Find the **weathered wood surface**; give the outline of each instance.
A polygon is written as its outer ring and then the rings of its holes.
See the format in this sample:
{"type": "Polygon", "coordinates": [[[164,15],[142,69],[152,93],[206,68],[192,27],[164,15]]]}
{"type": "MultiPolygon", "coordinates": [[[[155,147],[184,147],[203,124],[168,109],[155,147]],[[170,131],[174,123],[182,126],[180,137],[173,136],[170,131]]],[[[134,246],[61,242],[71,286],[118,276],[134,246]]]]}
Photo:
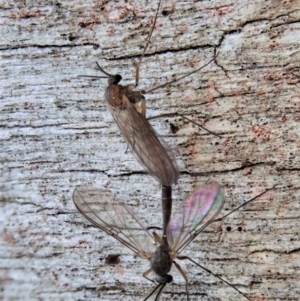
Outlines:
{"type": "MultiPolygon", "coordinates": [[[[125,154],[126,146],[105,106],[103,95],[107,80],[93,80],[76,77],[83,74],[100,75],[94,69],[96,59],[107,72],[123,74],[124,83],[133,83],[132,60],[138,58],[147,35],[157,2],[135,1],[25,1],[4,1],[1,5],[1,180],[1,220],[0,270],[1,300],[141,300],[154,286],[140,276],[148,267],[148,263],[139,259],[117,242],[91,226],[76,212],[71,198],[74,188],[79,185],[107,187],[128,203],[143,218],[157,225],[161,224],[160,186],[139,167],[130,151],[125,154]],[[119,265],[107,266],[104,260],[109,254],[121,254],[119,265]]],[[[155,128],[175,150],[181,173],[174,195],[177,199],[175,206],[197,187],[212,181],[222,183],[227,194],[225,209],[233,208],[267,188],[275,186],[274,190],[216,225],[205,230],[186,250],[187,254],[236,286],[254,300],[299,300],[300,267],[299,242],[300,173],[299,138],[300,100],[300,1],[194,1],[187,2],[165,1],[155,30],[153,42],[141,68],[141,87],[150,87],[188,72],[210,60],[216,50],[219,54],[216,61],[197,74],[148,96],[148,116],[179,111],[221,135],[219,139],[178,118],[164,118],[153,121],[155,128]],[[170,129],[170,122],[179,128],[175,134],[170,129]]],[[[191,300],[246,300],[231,288],[189,263],[183,265],[189,277],[191,300]]],[[[160,300],[185,300],[184,280],[173,270],[174,282],[167,287],[160,300]]]]}

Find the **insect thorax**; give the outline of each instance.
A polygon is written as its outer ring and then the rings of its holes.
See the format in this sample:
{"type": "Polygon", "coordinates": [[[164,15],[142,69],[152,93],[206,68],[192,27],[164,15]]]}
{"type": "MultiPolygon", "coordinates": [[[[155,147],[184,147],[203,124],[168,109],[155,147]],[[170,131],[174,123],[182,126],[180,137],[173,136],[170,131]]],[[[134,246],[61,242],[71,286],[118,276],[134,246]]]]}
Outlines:
{"type": "Polygon", "coordinates": [[[132,90],[134,89],[134,85],[128,85],[124,86],[120,85],[121,89],[122,89],[122,93],[127,97],[130,102],[130,103],[135,104],[140,102],[145,99],[144,95],[142,93],[144,92],[141,90],[132,90]]]}
{"type": "Polygon", "coordinates": [[[122,109],[123,108],[127,108],[128,104],[125,104],[129,102],[134,105],[138,103],[140,103],[145,100],[145,98],[141,90],[133,91],[134,86],[132,85],[123,86],[118,84],[112,84],[107,87],[107,88],[105,92],[105,96],[106,100],[111,107],[116,108],[122,109]]]}

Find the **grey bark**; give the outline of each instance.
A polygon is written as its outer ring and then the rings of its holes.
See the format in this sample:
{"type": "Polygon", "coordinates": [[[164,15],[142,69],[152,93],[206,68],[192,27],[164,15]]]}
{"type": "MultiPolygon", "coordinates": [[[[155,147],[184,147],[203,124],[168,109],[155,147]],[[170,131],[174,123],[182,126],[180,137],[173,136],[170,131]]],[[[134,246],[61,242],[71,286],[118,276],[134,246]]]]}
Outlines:
{"type": "MultiPolygon", "coordinates": [[[[0,272],[2,300],[140,300],[155,286],[140,276],[150,264],[138,258],[112,238],[91,226],[75,209],[71,198],[74,188],[79,185],[107,187],[144,219],[157,226],[161,225],[160,186],[144,172],[130,152],[126,152],[126,145],[106,108],[103,96],[106,84],[106,79],[93,80],[76,77],[80,75],[101,75],[94,69],[96,60],[108,72],[122,74],[124,84],[134,83],[132,60],[139,58],[158,2],[132,1],[63,1],[59,2],[37,1],[4,1],[1,5],[1,155],[1,219],[0,272]],[[111,254],[121,254],[119,263],[113,266],[105,265],[105,258],[111,254]]],[[[175,208],[196,187],[214,181],[224,186],[227,195],[224,213],[270,187],[275,189],[221,222],[208,228],[191,243],[184,253],[236,286],[253,300],[299,300],[300,241],[299,237],[300,171],[299,139],[300,97],[299,87],[300,53],[300,1],[271,1],[164,1],[151,45],[141,67],[141,88],[151,87],[189,72],[209,61],[217,50],[219,54],[215,61],[198,73],[151,94],[147,97],[148,117],[178,111],[222,136],[221,140],[180,118],[153,119],[154,127],[175,150],[181,174],[178,184],[174,186],[175,208]],[[172,122],[179,130],[174,134],[169,127],[172,122]]],[[[229,286],[189,263],[180,263],[189,276],[190,300],[246,300],[229,286]]],[[[184,280],[173,270],[174,282],[166,288],[161,300],[186,300],[184,280]]]]}

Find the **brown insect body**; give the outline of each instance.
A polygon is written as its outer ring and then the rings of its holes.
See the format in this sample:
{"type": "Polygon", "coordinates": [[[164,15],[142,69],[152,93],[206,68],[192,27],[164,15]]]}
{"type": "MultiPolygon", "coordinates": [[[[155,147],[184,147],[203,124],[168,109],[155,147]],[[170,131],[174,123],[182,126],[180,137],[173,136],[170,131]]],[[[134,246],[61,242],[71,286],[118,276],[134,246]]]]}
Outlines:
{"type": "Polygon", "coordinates": [[[177,165],[174,157],[166,143],[160,139],[159,139],[157,134],[149,122],[145,117],[145,98],[141,90],[133,91],[134,85],[129,85],[125,86],[118,84],[122,78],[120,75],[109,75],[106,73],[108,76],[108,86],[105,92],[105,97],[108,109],[111,113],[114,119],[121,130],[122,134],[132,150],[140,164],[146,168],[147,172],[160,182],[163,186],[170,186],[177,181],[179,174],[177,165]]]}
{"type": "MultiPolygon", "coordinates": [[[[113,75],[103,70],[97,62],[96,63],[99,69],[105,76],[81,76],[79,77],[100,78],[108,78],[108,86],[105,92],[105,97],[107,106],[132,151],[139,162],[146,170],[149,174],[155,178],[158,182],[164,186],[172,186],[178,179],[179,173],[175,158],[169,147],[157,134],[149,122],[146,118],[146,102],[144,94],[152,92],[156,90],[167,86],[197,72],[203,68],[216,58],[217,54],[211,61],[197,69],[174,80],[159,85],[147,90],[135,90],[139,82],[139,75],[141,63],[150,43],[152,34],[155,27],[157,17],[162,0],[159,0],[156,12],[152,27],[151,27],[144,50],[139,60],[135,65],[136,72],[135,81],[135,85],[121,85],[118,83],[122,80],[122,76],[118,74],[113,75]]],[[[170,113],[163,116],[179,116],[197,125],[201,128],[214,135],[220,137],[188,118],[176,113],[170,113]]]]}

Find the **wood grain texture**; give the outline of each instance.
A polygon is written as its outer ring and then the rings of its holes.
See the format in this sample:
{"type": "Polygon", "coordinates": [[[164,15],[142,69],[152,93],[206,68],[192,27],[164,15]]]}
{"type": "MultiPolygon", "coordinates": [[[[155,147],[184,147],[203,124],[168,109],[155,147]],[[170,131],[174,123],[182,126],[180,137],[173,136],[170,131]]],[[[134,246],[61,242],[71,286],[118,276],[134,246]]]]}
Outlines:
{"type": "MultiPolygon", "coordinates": [[[[156,1],[53,1],[5,1],[0,4],[1,102],[1,170],[0,257],[1,300],[141,300],[154,286],[140,276],[150,265],[135,256],[116,241],[89,225],[75,209],[71,196],[76,185],[107,187],[151,225],[161,226],[160,186],[140,168],[127,147],[107,110],[103,96],[107,80],[78,79],[78,75],[100,75],[95,69],[95,60],[108,72],[122,74],[125,84],[134,83],[132,61],[140,56],[157,5],[156,1]],[[112,266],[105,264],[105,258],[112,254],[120,254],[120,263],[112,266]]],[[[300,166],[300,91],[300,1],[195,1],[164,1],[151,46],[141,67],[140,88],[151,87],[189,72],[209,61],[216,51],[220,54],[214,62],[194,75],[148,95],[148,117],[177,111],[223,136],[219,139],[180,118],[163,118],[150,121],[175,151],[181,173],[178,183],[174,188],[175,207],[196,187],[214,181],[224,186],[227,196],[224,213],[270,187],[275,189],[223,221],[208,228],[191,243],[185,253],[242,290],[254,301],[271,300],[299,300],[300,243],[299,230],[300,186],[299,182],[300,166]],[[175,134],[170,130],[171,123],[179,128],[175,134]]],[[[246,300],[231,288],[192,264],[179,262],[190,278],[190,300],[246,300]]],[[[174,269],[174,282],[167,287],[160,300],[186,300],[184,281],[174,269]]]]}

